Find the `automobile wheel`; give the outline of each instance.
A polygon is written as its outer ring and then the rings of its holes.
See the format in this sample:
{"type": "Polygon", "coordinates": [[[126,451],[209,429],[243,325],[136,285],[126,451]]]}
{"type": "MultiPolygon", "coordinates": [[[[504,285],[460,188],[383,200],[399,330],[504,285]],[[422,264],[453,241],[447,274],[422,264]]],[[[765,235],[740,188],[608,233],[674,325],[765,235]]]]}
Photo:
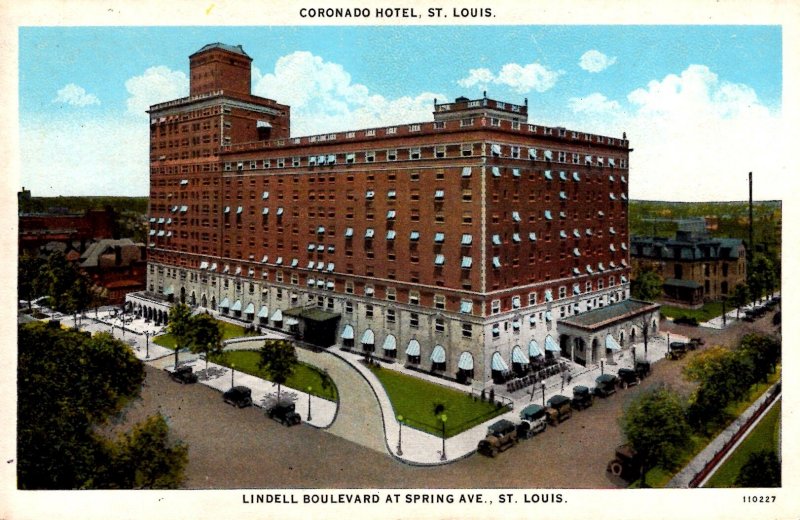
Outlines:
{"type": "Polygon", "coordinates": [[[621,476],[623,470],[623,466],[622,465],[618,460],[613,460],[609,465],[609,471],[615,476],[621,476]]]}

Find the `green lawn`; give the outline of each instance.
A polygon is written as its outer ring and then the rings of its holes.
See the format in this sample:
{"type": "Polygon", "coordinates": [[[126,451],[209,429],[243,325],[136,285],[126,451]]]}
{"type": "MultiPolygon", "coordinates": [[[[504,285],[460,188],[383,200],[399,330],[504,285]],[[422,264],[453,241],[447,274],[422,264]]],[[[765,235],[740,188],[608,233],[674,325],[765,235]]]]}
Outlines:
{"type": "MultiPolygon", "coordinates": [[[[646,481],[647,487],[658,488],[665,486],[679,470],[684,467],[722,431],[737,417],[742,414],[745,410],[780,378],[781,371],[779,366],[775,373],[771,375],[767,383],[756,383],[751,389],[747,399],[741,402],[729,404],[726,408],[726,414],[729,420],[707,435],[693,433],[689,442],[690,448],[681,460],[676,463],[677,471],[668,471],[660,467],[655,467],[647,472],[646,481]]],[[[636,480],[628,487],[638,487],[640,481],[636,480]]]]}
{"type": "MultiPolygon", "coordinates": [[[[309,365],[300,363],[296,366],[293,374],[284,386],[306,392],[309,386],[312,386],[311,394],[334,402],[338,400],[338,394],[335,384],[323,391],[322,387],[320,371],[309,365]]],[[[269,379],[268,375],[257,367],[260,355],[258,351],[241,350],[239,351],[229,351],[217,356],[210,357],[209,361],[228,367],[235,364],[235,370],[243,372],[260,378],[269,379]]]]}
{"type": "Polygon", "coordinates": [[[780,426],[781,401],[779,401],[764,417],[722,465],[704,487],[735,487],[734,483],[739,472],[751,453],[766,450],[778,452],[778,433],[780,426]]]}
{"type": "MultiPolygon", "coordinates": [[[[700,309],[687,309],[663,305],[660,310],[662,315],[671,318],[677,318],[682,316],[695,317],[700,322],[704,322],[718,316],[722,316],[722,302],[718,301],[705,303],[700,309]]],[[[726,312],[735,309],[730,306],[726,306],[726,312]]]]}
{"type": "MultiPolygon", "coordinates": [[[[223,333],[223,341],[234,338],[245,336],[244,328],[239,325],[217,320],[217,322],[222,327],[223,333]]],[[[163,334],[152,339],[153,343],[154,343],[169,349],[174,350],[176,346],[175,343],[175,338],[170,334],[163,334]]]]}
{"type": "Polygon", "coordinates": [[[441,424],[433,414],[434,403],[444,404],[446,418],[445,437],[452,437],[480,423],[507,411],[506,407],[498,408],[492,403],[475,400],[468,394],[450,388],[435,384],[388,369],[373,369],[373,373],[377,376],[387,393],[393,407],[395,416],[402,415],[405,424],[438,436],[442,434],[441,424]]]}

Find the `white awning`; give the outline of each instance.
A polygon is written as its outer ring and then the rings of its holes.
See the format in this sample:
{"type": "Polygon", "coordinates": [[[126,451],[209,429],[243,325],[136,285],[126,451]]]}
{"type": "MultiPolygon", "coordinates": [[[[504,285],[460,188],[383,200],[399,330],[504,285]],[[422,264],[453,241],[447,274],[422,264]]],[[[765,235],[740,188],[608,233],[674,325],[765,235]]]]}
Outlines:
{"type": "Polygon", "coordinates": [[[237,275],[241,274],[242,269],[241,266],[237,266],[235,272],[236,276],[237,275]]]}
{"type": "Polygon", "coordinates": [[[560,171],[559,174],[559,176],[560,180],[564,181],[568,181],[567,174],[565,171],[560,171]]]}
{"type": "Polygon", "coordinates": [[[502,371],[500,372],[508,371],[508,366],[502,358],[502,356],[496,351],[491,358],[491,369],[494,371],[502,371]]]}
{"type": "Polygon", "coordinates": [[[576,238],[580,238],[581,235],[579,230],[578,229],[574,229],[573,232],[573,236],[576,238]]]}
{"type": "Polygon", "coordinates": [[[468,352],[463,352],[459,358],[458,364],[458,368],[464,370],[473,370],[474,364],[472,355],[468,352]]]}
{"type": "Polygon", "coordinates": [[[317,279],[316,284],[317,287],[322,288],[325,286],[325,282],[324,279],[320,278],[321,279],[317,279]]]}
{"type": "Polygon", "coordinates": [[[516,178],[520,178],[521,176],[520,169],[518,168],[513,168],[512,171],[512,176],[516,178]]]}
{"type": "Polygon", "coordinates": [[[573,174],[572,176],[574,181],[580,181],[580,177],[579,172],[573,172],[573,174]]]}
{"type": "Polygon", "coordinates": [[[621,347],[613,337],[611,334],[608,334],[605,339],[605,347],[608,349],[616,351],[621,350],[621,347]]]}
{"type": "Polygon", "coordinates": [[[529,343],[528,352],[529,357],[535,357],[542,356],[543,354],[540,350],[538,346],[538,344],[535,340],[531,340],[529,343]]]}
{"type": "Polygon", "coordinates": [[[370,329],[366,329],[362,336],[361,341],[362,345],[374,345],[375,340],[374,336],[374,332],[370,329]]]}
{"type": "Polygon", "coordinates": [[[346,324],[343,329],[341,334],[341,338],[344,339],[349,340],[353,340],[354,338],[354,331],[353,327],[349,324],[346,324]]]}
{"type": "Polygon", "coordinates": [[[492,172],[493,177],[497,177],[496,178],[501,176],[500,169],[498,166],[492,166],[491,170],[492,172]]]}
{"type": "Polygon", "coordinates": [[[268,191],[264,191],[262,194],[262,199],[265,200],[269,198],[269,193],[268,191]]]}
{"type": "Polygon", "coordinates": [[[276,265],[281,265],[283,263],[283,259],[282,257],[278,257],[275,262],[276,265]]]}
{"type": "Polygon", "coordinates": [[[574,248],[573,251],[573,255],[577,257],[581,256],[581,254],[579,248],[574,248]]]}
{"type": "Polygon", "coordinates": [[[409,236],[409,240],[414,241],[415,241],[419,240],[419,237],[420,235],[418,231],[411,231],[409,236]]]}
{"type": "Polygon", "coordinates": [[[437,243],[443,243],[445,239],[445,234],[441,232],[437,232],[434,237],[434,242],[437,243]]]}
{"type": "Polygon", "coordinates": [[[308,262],[307,269],[313,269],[314,265],[314,261],[312,260],[311,260],[308,262]]]}
{"type": "Polygon", "coordinates": [[[620,278],[620,280],[622,283],[626,283],[628,281],[626,276],[622,275],[620,278]]]}
{"type": "Polygon", "coordinates": [[[446,359],[446,355],[445,350],[441,345],[436,345],[433,350],[430,358],[433,363],[444,363],[446,359]]]}
{"type": "Polygon", "coordinates": [[[217,263],[213,261],[209,269],[211,271],[216,271],[217,267],[217,263]]]}
{"type": "Polygon", "coordinates": [[[529,234],[529,238],[532,242],[537,240],[536,233],[534,232],[530,232],[529,234]]]}
{"type": "Polygon", "coordinates": [[[551,289],[547,289],[546,291],[545,289],[545,301],[547,302],[551,302],[553,299],[552,295],[552,291],[551,289]]]}
{"type": "Polygon", "coordinates": [[[492,144],[491,149],[492,154],[499,156],[502,154],[502,150],[500,145],[496,144],[492,144]]]}
{"type": "Polygon", "coordinates": [[[406,356],[420,356],[420,346],[419,342],[415,339],[411,339],[408,344],[406,351],[406,356]]]}
{"type": "Polygon", "coordinates": [[[471,177],[472,172],[472,168],[468,166],[464,166],[462,169],[462,177],[471,177]]]}
{"type": "Polygon", "coordinates": [[[267,306],[263,305],[260,309],[257,316],[259,318],[266,318],[268,315],[268,310],[267,306]]]}
{"type": "Polygon", "coordinates": [[[245,314],[249,314],[251,315],[255,314],[255,307],[253,303],[252,302],[248,304],[245,310],[245,314]]]}
{"type": "Polygon", "coordinates": [[[365,238],[370,239],[374,237],[374,229],[372,228],[367,228],[365,232],[365,238]]]}
{"type": "Polygon", "coordinates": [[[537,150],[532,148],[530,148],[528,152],[529,158],[532,159],[536,159],[537,157],[537,150]]]}
{"type": "Polygon", "coordinates": [[[515,222],[519,222],[521,221],[521,217],[518,211],[512,211],[512,220],[515,222]]]}
{"type": "Polygon", "coordinates": [[[335,264],[331,262],[330,261],[327,265],[326,270],[329,272],[333,272],[335,268],[335,264]]]}
{"type": "Polygon", "coordinates": [[[561,230],[559,233],[560,238],[565,239],[567,238],[567,234],[565,230],[561,230]]]}
{"type": "Polygon", "coordinates": [[[271,318],[272,321],[282,321],[283,319],[282,311],[281,309],[277,309],[273,314],[271,318]]]}
{"type": "Polygon", "coordinates": [[[435,260],[434,262],[436,266],[440,266],[444,265],[445,261],[445,258],[443,254],[438,254],[435,256],[435,260]]]}
{"type": "Polygon", "coordinates": [[[386,351],[395,351],[396,349],[396,339],[394,335],[390,334],[385,338],[382,348],[386,351]]]}
{"type": "Polygon", "coordinates": [[[272,126],[268,121],[260,120],[258,120],[257,123],[257,128],[271,128],[272,126]]]}
{"type": "Polygon", "coordinates": [[[230,213],[230,206],[225,206],[224,210],[222,211],[226,214],[230,213]]]}
{"type": "Polygon", "coordinates": [[[325,227],[323,226],[319,226],[317,229],[317,233],[320,234],[324,234],[325,232],[325,227]]]}
{"type": "Polygon", "coordinates": [[[241,300],[236,300],[236,301],[231,308],[231,311],[241,311],[242,307],[242,305],[241,300]]]}
{"type": "Polygon", "coordinates": [[[396,237],[396,231],[394,230],[388,230],[387,232],[386,239],[389,240],[394,240],[396,237]]]}
{"type": "Polygon", "coordinates": [[[546,160],[552,160],[552,151],[550,150],[545,150],[544,152],[544,156],[546,160]]]}
{"type": "Polygon", "coordinates": [[[545,210],[544,212],[544,216],[546,220],[552,220],[552,215],[550,210],[545,210]]]}
{"type": "Polygon", "coordinates": [[[163,290],[163,294],[168,296],[174,294],[174,290],[173,286],[168,286],[163,290]]]}
{"type": "Polygon", "coordinates": [[[365,295],[370,296],[374,295],[374,288],[371,286],[366,286],[365,289],[365,295]]]}
{"type": "Polygon", "coordinates": [[[471,245],[473,240],[471,234],[462,234],[461,245],[468,246],[466,245],[471,245]]]}
{"type": "Polygon", "coordinates": [[[276,212],[277,216],[281,216],[284,212],[284,211],[283,207],[279,207],[276,212]]]}
{"type": "Polygon", "coordinates": [[[552,312],[550,311],[546,311],[545,316],[546,321],[551,322],[552,320],[552,312]]]}
{"type": "Polygon", "coordinates": [[[322,261],[318,261],[316,267],[316,269],[322,271],[324,268],[324,262],[322,261]]]}
{"type": "Polygon", "coordinates": [[[230,307],[230,303],[228,298],[226,296],[219,305],[220,308],[228,308],[230,307]]]}
{"type": "Polygon", "coordinates": [[[286,323],[288,326],[292,326],[300,324],[299,323],[299,322],[296,318],[290,317],[286,319],[286,323]]]}
{"type": "Polygon", "coordinates": [[[199,267],[199,269],[207,269],[209,265],[210,264],[206,261],[202,261],[199,267]]]}
{"type": "Polygon", "coordinates": [[[262,215],[268,215],[269,213],[269,208],[266,208],[266,207],[262,209],[262,215]]]}
{"type": "Polygon", "coordinates": [[[472,313],[473,307],[473,302],[470,300],[462,300],[461,303],[460,308],[460,312],[463,313],[468,314],[472,313]]]}
{"type": "Polygon", "coordinates": [[[440,190],[435,190],[434,198],[438,200],[442,200],[444,197],[444,190],[440,190]]]}
{"type": "Polygon", "coordinates": [[[544,172],[544,176],[546,180],[553,180],[552,174],[550,170],[545,170],[544,172]]]}
{"type": "Polygon", "coordinates": [[[493,257],[492,264],[493,262],[493,267],[499,269],[501,266],[500,258],[498,257],[493,257]]]}
{"type": "Polygon", "coordinates": [[[497,245],[498,246],[502,244],[501,239],[499,234],[494,234],[492,238],[492,241],[493,245],[497,245]]]}
{"type": "Polygon", "coordinates": [[[461,268],[467,269],[471,268],[473,263],[472,258],[473,257],[462,257],[461,262],[461,268]]]}
{"type": "Polygon", "coordinates": [[[334,282],[332,281],[327,281],[326,284],[326,288],[330,290],[333,290],[335,286],[334,282]]]}
{"type": "Polygon", "coordinates": [[[545,349],[554,352],[559,352],[560,350],[553,339],[551,335],[547,335],[545,339],[545,349]]]}
{"type": "Polygon", "coordinates": [[[574,284],[573,287],[573,294],[576,295],[580,295],[581,293],[581,292],[579,284],[574,284]]]}
{"type": "Polygon", "coordinates": [[[512,241],[515,243],[519,243],[521,242],[521,238],[520,234],[515,232],[515,233],[512,234],[512,241]]]}
{"type": "Polygon", "coordinates": [[[345,237],[348,238],[352,237],[353,235],[353,228],[349,227],[345,229],[345,237]]]}
{"type": "Polygon", "coordinates": [[[523,352],[519,346],[515,346],[512,351],[512,362],[515,363],[525,364],[526,365],[530,363],[528,356],[523,352]]]}

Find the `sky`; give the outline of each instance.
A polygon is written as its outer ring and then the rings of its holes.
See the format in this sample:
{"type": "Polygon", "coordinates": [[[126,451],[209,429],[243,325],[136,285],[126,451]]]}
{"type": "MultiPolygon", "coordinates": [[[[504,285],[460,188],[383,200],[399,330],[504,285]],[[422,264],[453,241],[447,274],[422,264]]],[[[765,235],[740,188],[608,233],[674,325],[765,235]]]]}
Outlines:
{"type": "Polygon", "coordinates": [[[482,96],[518,104],[528,101],[530,123],[620,137],[625,132],[634,150],[630,157],[630,198],[664,200],[746,200],[748,171],[754,171],[756,199],[782,199],[783,185],[765,180],[789,174],[788,123],[782,117],[782,35],[781,26],[547,26],[197,27],[20,27],[19,32],[19,120],[21,171],[20,184],[38,196],[71,195],[148,195],[148,106],[188,95],[188,56],[210,42],[241,44],[253,60],[253,93],[292,106],[292,136],[432,120],[433,103],[482,96]]]}

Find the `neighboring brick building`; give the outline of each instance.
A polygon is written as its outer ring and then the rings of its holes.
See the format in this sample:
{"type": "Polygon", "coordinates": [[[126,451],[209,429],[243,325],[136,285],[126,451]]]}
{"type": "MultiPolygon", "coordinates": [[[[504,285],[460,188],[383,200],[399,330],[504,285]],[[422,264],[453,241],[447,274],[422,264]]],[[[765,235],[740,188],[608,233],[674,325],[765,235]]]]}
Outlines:
{"type": "Polygon", "coordinates": [[[145,290],[146,286],[146,250],[144,244],[138,244],[129,239],[122,239],[118,240],[104,239],[90,245],[80,258],[79,266],[96,286],[105,289],[105,295],[106,303],[112,305],[123,304],[125,297],[128,293],[145,290]]]}
{"type": "MultiPolygon", "coordinates": [[[[221,312],[244,321],[297,332],[321,346],[337,343],[463,380],[473,378],[478,386],[538,354],[561,352],[583,362],[596,362],[596,356],[565,347],[556,327],[559,320],[628,299],[628,140],[527,123],[528,107],[485,98],[434,104],[434,121],[290,138],[288,106],[249,94],[251,60],[240,47],[212,43],[191,56],[190,97],[151,106],[151,173],[148,292],[130,300],[134,308],[151,314],[161,299],[177,299],[221,312]]],[[[629,306],[618,309],[622,317],[639,311],[629,306]]]]}
{"type": "Polygon", "coordinates": [[[644,269],[653,270],[661,276],[664,281],[663,288],[663,301],[696,307],[702,306],[704,301],[718,300],[732,293],[736,285],[746,283],[747,271],[745,246],[740,239],[722,238],[711,238],[704,232],[678,231],[676,238],[672,239],[657,237],[631,237],[631,254],[635,278],[644,269]]]}
{"type": "Polygon", "coordinates": [[[65,255],[74,249],[78,254],[82,254],[90,243],[101,239],[112,238],[115,214],[110,208],[103,210],[89,210],[82,214],[36,213],[23,213],[19,215],[19,253],[28,252],[32,254],[39,254],[44,246],[53,243],[63,244],[65,255]]]}

